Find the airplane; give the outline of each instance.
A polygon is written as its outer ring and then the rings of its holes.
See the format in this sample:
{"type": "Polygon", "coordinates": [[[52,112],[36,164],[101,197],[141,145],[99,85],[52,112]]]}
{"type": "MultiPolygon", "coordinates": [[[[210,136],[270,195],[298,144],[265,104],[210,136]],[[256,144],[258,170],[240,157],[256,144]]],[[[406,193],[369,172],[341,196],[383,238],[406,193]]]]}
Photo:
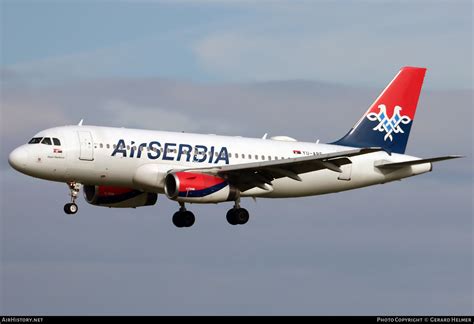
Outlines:
{"type": "Polygon", "coordinates": [[[180,228],[192,226],[195,222],[195,215],[185,207],[185,203],[217,203],[233,201],[234,205],[225,216],[230,225],[242,225],[249,221],[249,212],[240,206],[241,198],[286,198],[318,195],[332,193],[386,183],[432,171],[432,163],[462,157],[458,155],[423,158],[407,155],[405,151],[416,110],[426,70],[419,67],[403,67],[358,121],[342,138],[328,144],[301,142],[287,136],[252,138],[171,132],[83,125],[83,120],[77,125],[57,127],[40,131],[27,143],[13,150],[9,156],[9,164],[18,171],[33,177],[67,184],[70,192],[71,201],[64,206],[65,213],[74,214],[79,210],[76,201],[82,186],[86,201],[92,205],[108,207],[129,208],[155,205],[158,195],[164,195],[168,198],[179,203],[179,209],[172,217],[173,224],[180,228]]]}

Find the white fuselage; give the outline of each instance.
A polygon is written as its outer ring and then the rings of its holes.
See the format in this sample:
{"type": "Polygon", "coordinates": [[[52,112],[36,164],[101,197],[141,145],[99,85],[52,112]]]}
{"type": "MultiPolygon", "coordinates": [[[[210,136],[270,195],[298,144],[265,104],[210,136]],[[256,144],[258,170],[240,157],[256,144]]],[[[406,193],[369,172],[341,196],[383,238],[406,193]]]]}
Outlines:
{"type": "MultiPolygon", "coordinates": [[[[287,140],[261,139],[239,137],[195,134],[93,126],[65,126],[43,130],[34,137],[46,137],[61,139],[61,146],[38,144],[25,144],[16,149],[11,156],[21,156],[22,164],[15,167],[23,173],[39,178],[61,182],[73,181],[88,185],[106,185],[132,188],[150,192],[163,193],[163,179],[168,171],[175,170],[268,161],[345,151],[349,147],[326,144],[320,144],[287,140]]],[[[253,188],[243,192],[240,196],[251,196],[272,198],[310,196],[352,189],[391,181],[431,171],[431,163],[424,163],[405,167],[389,172],[383,172],[373,165],[378,161],[400,162],[419,159],[408,155],[391,154],[381,151],[368,154],[350,157],[351,163],[341,166],[342,172],[337,172],[327,169],[304,173],[299,175],[302,181],[297,181],[288,177],[283,177],[272,181],[272,189],[253,188]]]]}

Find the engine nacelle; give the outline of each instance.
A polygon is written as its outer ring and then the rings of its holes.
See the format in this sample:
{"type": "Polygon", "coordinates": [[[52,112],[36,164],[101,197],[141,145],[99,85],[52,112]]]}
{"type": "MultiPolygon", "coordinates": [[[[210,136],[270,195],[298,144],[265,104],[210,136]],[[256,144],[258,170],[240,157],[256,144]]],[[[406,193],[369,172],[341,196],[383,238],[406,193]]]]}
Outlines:
{"type": "Polygon", "coordinates": [[[93,205],[100,206],[122,208],[131,208],[154,205],[157,200],[157,194],[145,192],[129,188],[106,186],[98,186],[86,185],[83,187],[84,191],[84,196],[87,202],[93,205]]]}
{"type": "Polygon", "coordinates": [[[229,184],[226,180],[220,177],[201,173],[185,172],[175,172],[167,175],[165,179],[165,192],[168,198],[181,202],[202,203],[217,203],[227,201],[233,201],[237,196],[238,190],[231,186],[229,184]]]}

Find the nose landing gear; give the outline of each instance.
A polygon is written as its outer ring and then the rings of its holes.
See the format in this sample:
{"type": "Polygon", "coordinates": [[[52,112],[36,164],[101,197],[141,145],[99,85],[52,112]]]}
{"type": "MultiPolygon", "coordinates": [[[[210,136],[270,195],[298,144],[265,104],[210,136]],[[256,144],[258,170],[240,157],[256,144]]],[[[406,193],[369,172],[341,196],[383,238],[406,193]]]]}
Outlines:
{"type": "Polygon", "coordinates": [[[64,204],[64,212],[67,214],[76,214],[78,210],[78,206],[75,202],[77,198],[80,191],[81,185],[80,183],[77,183],[74,181],[68,183],[69,191],[70,189],[71,203],[64,204]]]}
{"type": "Polygon", "coordinates": [[[78,208],[77,204],[73,203],[68,203],[64,205],[64,210],[66,214],[73,214],[77,213],[78,209],[78,208]]]}

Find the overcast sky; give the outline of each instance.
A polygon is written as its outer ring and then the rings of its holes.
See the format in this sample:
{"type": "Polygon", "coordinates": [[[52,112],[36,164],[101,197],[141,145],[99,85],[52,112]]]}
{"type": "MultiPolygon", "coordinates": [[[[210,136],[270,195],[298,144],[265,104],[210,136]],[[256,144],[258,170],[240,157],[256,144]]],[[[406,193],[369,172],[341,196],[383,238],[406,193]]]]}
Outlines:
{"type": "Polygon", "coordinates": [[[472,161],[473,125],[473,6],[471,1],[366,1],[297,1],[181,1],[121,2],[89,1],[0,1],[1,39],[1,108],[0,193],[1,221],[0,314],[101,315],[292,315],[469,314],[473,312],[473,165],[472,161]],[[178,205],[161,195],[156,206],[125,210],[94,207],[80,198],[78,215],[65,215],[62,209],[68,198],[67,186],[31,178],[12,170],[7,163],[8,153],[42,129],[84,121],[88,124],[260,137],[265,133],[291,136],[304,141],[332,141],[344,135],[397,72],[404,65],[425,66],[428,70],[406,153],[422,157],[450,154],[463,154],[467,158],[436,164],[432,173],[394,183],[330,195],[295,199],[242,201],[252,216],[246,226],[230,226],[224,216],[231,204],[189,206],[196,216],[196,224],[188,229],[176,229],[170,221],[178,205]]]}

